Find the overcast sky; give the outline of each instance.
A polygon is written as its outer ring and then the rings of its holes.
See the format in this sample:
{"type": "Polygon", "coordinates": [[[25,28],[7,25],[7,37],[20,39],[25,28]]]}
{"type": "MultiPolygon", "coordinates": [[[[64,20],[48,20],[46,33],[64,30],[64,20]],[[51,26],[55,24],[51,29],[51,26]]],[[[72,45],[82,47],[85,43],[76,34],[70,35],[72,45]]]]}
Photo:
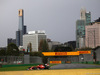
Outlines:
{"type": "Polygon", "coordinates": [[[19,9],[23,9],[24,11],[24,24],[27,25],[27,31],[40,30],[45,30],[48,38],[49,38],[53,41],[58,41],[62,43],[69,41],[77,40],[76,39],[76,34],[75,36],[76,26],[76,20],[79,19],[80,19],[80,10],[82,7],[86,8],[86,10],[91,12],[92,21],[100,17],[100,0],[0,0],[0,47],[8,46],[7,45],[7,38],[15,38],[16,36],[15,32],[18,30],[18,24],[19,20],[18,15],[18,11],[19,9]]]}

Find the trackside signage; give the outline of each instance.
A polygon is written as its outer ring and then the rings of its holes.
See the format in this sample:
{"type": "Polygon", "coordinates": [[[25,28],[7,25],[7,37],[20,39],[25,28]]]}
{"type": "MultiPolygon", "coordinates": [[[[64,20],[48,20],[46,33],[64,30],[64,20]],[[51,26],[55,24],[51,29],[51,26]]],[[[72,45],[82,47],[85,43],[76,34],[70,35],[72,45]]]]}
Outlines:
{"type": "Polygon", "coordinates": [[[61,64],[61,61],[50,61],[51,64],[61,64]]]}
{"type": "Polygon", "coordinates": [[[91,54],[91,51],[78,51],[80,55],[81,54],[91,54]]]}
{"type": "Polygon", "coordinates": [[[55,56],[61,56],[59,55],[63,56],[61,55],[67,55],[67,52],[55,52],[55,56]]]}
{"type": "Polygon", "coordinates": [[[87,54],[91,54],[91,51],[77,51],[75,52],[43,52],[41,53],[45,56],[70,56],[74,55],[87,54]]]}

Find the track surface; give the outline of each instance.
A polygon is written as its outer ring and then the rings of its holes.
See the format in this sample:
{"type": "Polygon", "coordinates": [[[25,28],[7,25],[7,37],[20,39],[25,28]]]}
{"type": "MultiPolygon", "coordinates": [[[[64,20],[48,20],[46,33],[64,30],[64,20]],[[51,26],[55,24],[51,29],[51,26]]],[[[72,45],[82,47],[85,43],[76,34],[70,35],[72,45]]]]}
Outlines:
{"type": "Polygon", "coordinates": [[[54,66],[53,66],[49,69],[74,69],[87,68],[100,68],[100,65],[96,65],[84,64],[59,64],[54,66]]]}

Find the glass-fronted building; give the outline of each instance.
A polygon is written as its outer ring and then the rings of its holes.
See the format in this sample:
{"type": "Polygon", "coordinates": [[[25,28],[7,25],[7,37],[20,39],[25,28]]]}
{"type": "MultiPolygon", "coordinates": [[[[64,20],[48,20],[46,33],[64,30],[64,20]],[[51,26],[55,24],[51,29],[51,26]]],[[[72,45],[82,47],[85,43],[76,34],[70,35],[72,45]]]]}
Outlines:
{"type": "Polygon", "coordinates": [[[23,35],[27,33],[26,32],[27,27],[25,26],[24,25],[24,13],[23,9],[20,9],[19,12],[19,27],[17,32],[16,30],[16,45],[19,46],[23,46],[23,35]]]}
{"type": "MultiPolygon", "coordinates": [[[[80,41],[82,40],[79,41],[79,38],[84,38],[85,36],[85,20],[77,20],[76,23],[76,48],[79,48],[79,42],[82,42],[80,41]]],[[[83,43],[83,45],[84,45],[84,44],[83,43]]]]}
{"type": "Polygon", "coordinates": [[[91,12],[86,12],[86,10],[85,9],[81,9],[80,14],[81,14],[80,19],[81,20],[77,20],[76,23],[76,48],[80,48],[85,47],[85,26],[90,25],[91,21],[91,12]]]}

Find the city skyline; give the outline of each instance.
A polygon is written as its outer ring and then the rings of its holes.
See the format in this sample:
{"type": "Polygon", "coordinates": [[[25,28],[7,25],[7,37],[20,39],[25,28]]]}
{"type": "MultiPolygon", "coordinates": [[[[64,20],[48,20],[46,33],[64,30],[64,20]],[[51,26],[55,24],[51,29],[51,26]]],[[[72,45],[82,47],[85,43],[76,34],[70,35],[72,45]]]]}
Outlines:
{"type": "Polygon", "coordinates": [[[98,10],[100,5],[100,0],[90,0],[92,1],[83,0],[79,1],[81,0],[76,1],[70,0],[71,1],[63,0],[64,1],[60,0],[40,0],[42,1],[38,0],[37,1],[33,0],[33,1],[22,0],[19,2],[16,0],[13,1],[13,0],[6,1],[0,0],[0,8],[1,12],[0,17],[0,47],[4,47],[7,46],[7,38],[16,38],[16,34],[15,33],[18,29],[18,11],[19,9],[23,9],[24,11],[24,16],[25,14],[24,21],[25,19],[24,24],[25,25],[27,26],[27,31],[36,30],[45,30],[48,38],[52,39],[54,41],[58,41],[64,43],[64,42],[76,40],[76,34],[75,36],[76,28],[76,20],[79,19],[80,19],[80,10],[82,7],[86,8],[86,10],[91,12],[91,21],[93,21],[100,17],[100,11],[98,10]]]}
{"type": "Polygon", "coordinates": [[[24,10],[23,9],[19,9],[19,14],[18,12],[19,16],[19,24],[18,31],[16,31],[16,45],[19,46],[23,46],[23,35],[27,33],[27,26],[24,25],[24,10]]]}

